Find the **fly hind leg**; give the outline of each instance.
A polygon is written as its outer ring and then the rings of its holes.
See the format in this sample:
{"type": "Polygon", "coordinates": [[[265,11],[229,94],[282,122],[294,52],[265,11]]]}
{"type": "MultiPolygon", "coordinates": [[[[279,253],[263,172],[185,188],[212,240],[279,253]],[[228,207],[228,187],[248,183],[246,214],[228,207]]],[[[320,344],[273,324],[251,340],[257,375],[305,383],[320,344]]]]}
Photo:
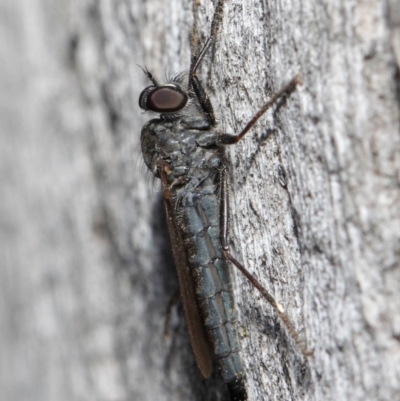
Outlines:
{"type": "Polygon", "coordinates": [[[229,242],[229,179],[226,168],[222,168],[220,175],[220,189],[221,193],[220,200],[220,241],[225,257],[236,267],[237,267],[248,280],[261,294],[270,304],[274,308],[301,352],[306,356],[310,355],[313,353],[306,349],[304,342],[295,328],[295,327],[286,313],[282,305],[277,301],[273,295],[269,293],[253,275],[239,262],[230,254],[228,240],[229,242]]]}

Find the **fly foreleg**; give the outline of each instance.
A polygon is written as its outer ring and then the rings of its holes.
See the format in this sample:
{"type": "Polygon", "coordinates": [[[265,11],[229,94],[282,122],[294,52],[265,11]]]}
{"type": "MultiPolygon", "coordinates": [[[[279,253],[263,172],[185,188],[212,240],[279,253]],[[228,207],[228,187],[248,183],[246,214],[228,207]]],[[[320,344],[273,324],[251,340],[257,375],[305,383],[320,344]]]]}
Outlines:
{"type": "MultiPolygon", "coordinates": [[[[215,125],[216,121],[212,105],[210,99],[196,73],[197,69],[204,57],[207,51],[212,44],[215,43],[218,32],[218,30],[222,20],[223,7],[225,0],[219,0],[217,5],[215,11],[211,27],[211,34],[197,57],[193,55],[189,75],[189,88],[193,88],[194,92],[202,110],[211,126],[215,125]]],[[[192,47],[194,44],[194,40],[192,40],[192,47]]]]}
{"type": "Polygon", "coordinates": [[[273,295],[269,293],[253,275],[239,262],[230,254],[229,247],[229,194],[230,190],[229,177],[225,167],[221,169],[220,178],[220,241],[225,257],[236,267],[237,267],[248,280],[261,294],[270,304],[276,311],[301,352],[306,356],[313,353],[305,348],[304,343],[294,325],[286,313],[282,305],[277,301],[273,295]]]}
{"type": "Polygon", "coordinates": [[[210,37],[207,41],[199,55],[199,56],[193,59],[191,69],[189,75],[189,87],[192,87],[201,108],[203,112],[211,126],[215,125],[216,121],[212,105],[210,99],[196,73],[197,68],[211,44],[213,39],[210,37]]]}

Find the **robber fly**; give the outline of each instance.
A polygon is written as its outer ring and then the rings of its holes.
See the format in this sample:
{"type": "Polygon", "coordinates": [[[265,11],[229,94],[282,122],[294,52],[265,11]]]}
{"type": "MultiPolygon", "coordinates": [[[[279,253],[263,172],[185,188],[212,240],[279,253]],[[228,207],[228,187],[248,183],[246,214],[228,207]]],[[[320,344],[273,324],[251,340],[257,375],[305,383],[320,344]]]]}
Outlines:
{"type": "Polygon", "coordinates": [[[230,254],[228,233],[229,221],[229,178],[224,148],[241,140],[256,122],[277,100],[293,91],[299,81],[299,77],[294,78],[267,102],[238,135],[222,132],[216,123],[212,105],[196,73],[198,67],[211,45],[215,42],[222,15],[224,0],[218,1],[211,27],[211,35],[197,56],[193,56],[187,84],[181,75],[166,83],[160,83],[147,69],[143,70],[152,84],[143,90],[139,99],[139,105],[142,109],[160,113],[160,118],[149,121],[143,128],[141,134],[141,145],[145,163],[155,177],[161,179],[164,204],[185,316],[196,361],[202,376],[207,378],[211,375],[213,358],[218,361],[222,376],[227,385],[231,400],[243,401],[247,399],[245,376],[240,356],[236,332],[236,318],[230,273],[231,263],[238,268],[276,310],[293,338],[301,346],[298,334],[281,306],[244,267],[230,254]],[[194,101],[201,112],[187,115],[183,110],[194,101]]]}

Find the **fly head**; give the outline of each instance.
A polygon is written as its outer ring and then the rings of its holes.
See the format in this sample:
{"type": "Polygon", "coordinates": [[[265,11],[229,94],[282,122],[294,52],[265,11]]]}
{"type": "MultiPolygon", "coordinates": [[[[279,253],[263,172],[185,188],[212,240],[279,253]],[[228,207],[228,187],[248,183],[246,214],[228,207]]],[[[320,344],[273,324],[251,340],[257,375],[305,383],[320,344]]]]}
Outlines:
{"type": "Polygon", "coordinates": [[[184,109],[188,101],[188,96],[177,83],[167,83],[169,84],[157,85],[151,85],[143,90],[139,98],[139,104],[140,108],[162,114],[175,113],[184,109]]]}
{"type": "Polygon", "coordinates": [[[187,93],[182,87],[183,75],[179,74],[168,82],[163,84],[160,84],[147,69],[142,69],[147,77],[151,80],[153,85],[151,85],[145,88],[140,95],[139,100],[139,104],[140,108],[146,111],[151,111],[162,114],[174,114],[184,109],[188,103],[189,97],[187,93]]]}

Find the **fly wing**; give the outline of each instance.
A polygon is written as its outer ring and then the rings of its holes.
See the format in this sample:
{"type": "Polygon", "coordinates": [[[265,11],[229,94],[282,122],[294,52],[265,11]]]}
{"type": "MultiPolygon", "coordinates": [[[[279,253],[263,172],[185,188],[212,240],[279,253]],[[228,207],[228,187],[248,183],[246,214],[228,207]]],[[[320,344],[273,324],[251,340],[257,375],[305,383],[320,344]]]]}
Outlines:
{"type": "Polygon", "coordinates": [[[161,168],[159,170],[162,184],[164,204],[166,212],[167,222],[172,249],[179,281],[180,291],[192,347],[199,370],[204,378],[210,377],[212,370],[212,355],[203,324],[198,309],[191,275],[183,242],[181,233],[176,223],[176,215],[169,195],[169,191],[166,178],[166,170],[161,168]]]}

